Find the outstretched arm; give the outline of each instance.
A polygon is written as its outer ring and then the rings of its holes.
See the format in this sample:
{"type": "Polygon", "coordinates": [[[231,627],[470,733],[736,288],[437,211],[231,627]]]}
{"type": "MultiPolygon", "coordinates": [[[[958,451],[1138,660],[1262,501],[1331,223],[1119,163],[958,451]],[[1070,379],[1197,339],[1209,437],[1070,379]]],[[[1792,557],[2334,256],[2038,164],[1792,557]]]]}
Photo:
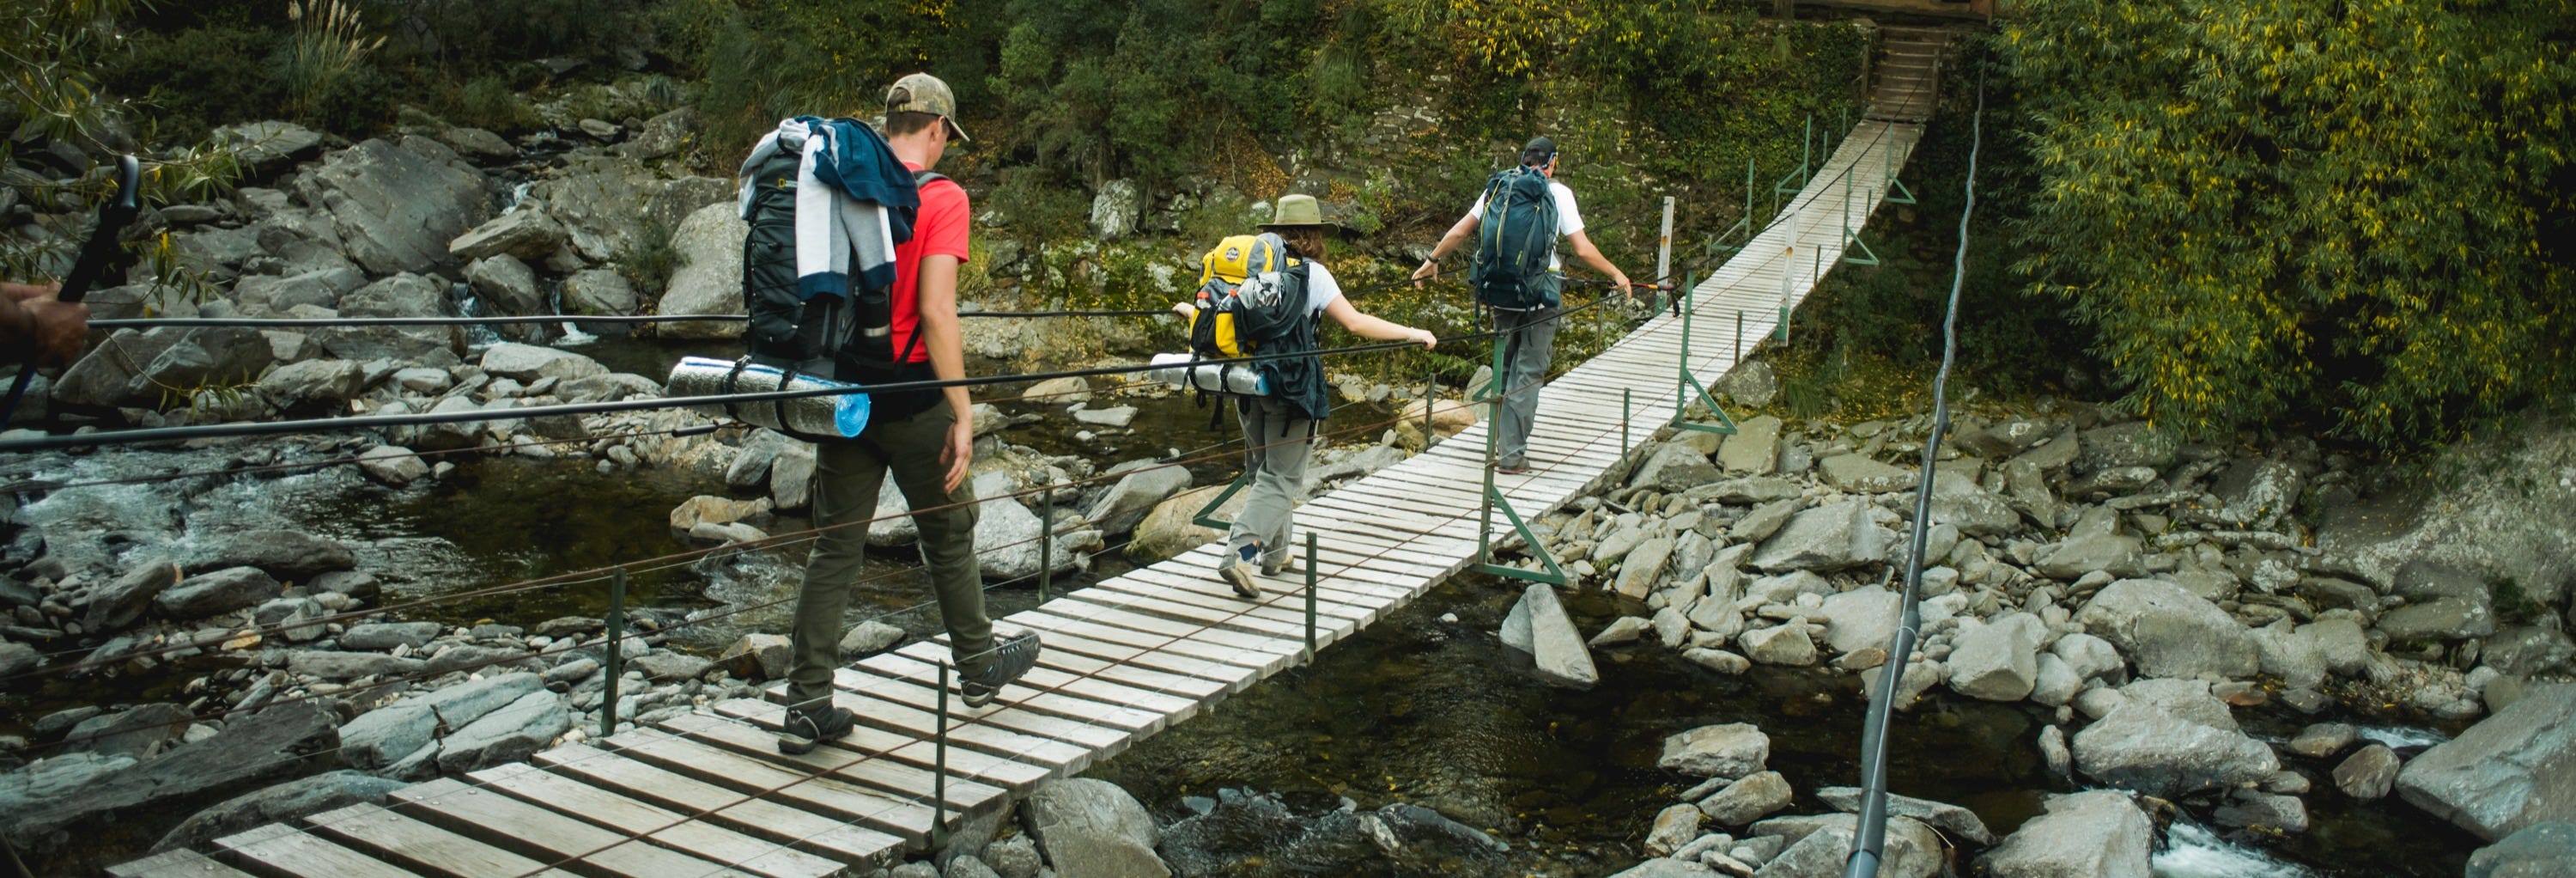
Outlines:
{"type": "Polygon", "coordinates": [[[1585,233],[1578,231],[1567,237],[1573,246],[1574,254],[1584,263],[1611,280],[1615,289],[1624,297],[1632,296],[1630,279],[1607,259],[1589,239],[1585,233]]]}
{"type": "Polygon", "coordinates": [[[1480,217],[1473,212],[1463,217],[1448,230],[1434,247],[1426,261],[1413,273],[1412,278],[1418,282],[1437,277],[1439,260],[1462,246],[1480,225],[1480,217]]]}
{"type": "Polygon", "coordinates": [[[80,355],[87,336],[88,310],[86,304],[61,302],[57,298],[59,285],[34,286],[0,282],[0,353],[0,359],[46,367],[68,365],[80,355]]]}
{"type": "Polygon", "coordinates": [[[1358,311],[1346,298],[1336,298],[1323,312],[1346,329],[1365,338],[1384,341],[1415,341],[1427,348],[1435,347],[1438,341],[1435,334],[1427,330],[1404,326],[1358,311]]]}

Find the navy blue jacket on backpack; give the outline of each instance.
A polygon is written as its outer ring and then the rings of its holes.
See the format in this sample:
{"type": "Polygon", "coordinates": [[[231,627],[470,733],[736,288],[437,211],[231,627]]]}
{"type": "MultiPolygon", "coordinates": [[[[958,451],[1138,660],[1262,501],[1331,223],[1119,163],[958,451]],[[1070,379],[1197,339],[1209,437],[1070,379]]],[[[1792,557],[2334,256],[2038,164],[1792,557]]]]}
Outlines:
{"type": "Polygon", "coordinates": [[[1562,279],[1553,269],[1560,214],[1547,176],[1536,168],[1523,166],[1498,172],[1488,179],[1477,236],[1478,245],[1470,267],[1469,284],[1483,304],[1499,309],[1522,310],[1558,306],[1562,279]]]}

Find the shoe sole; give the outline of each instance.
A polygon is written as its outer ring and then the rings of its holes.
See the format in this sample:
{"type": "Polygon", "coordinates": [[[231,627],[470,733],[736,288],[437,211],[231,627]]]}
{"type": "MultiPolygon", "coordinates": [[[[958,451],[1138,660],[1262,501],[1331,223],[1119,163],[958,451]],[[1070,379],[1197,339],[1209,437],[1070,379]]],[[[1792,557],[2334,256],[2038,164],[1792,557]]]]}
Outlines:
{"type": "Polygon", "coordinates": [[[1251,570],[1242,564],[1230,564],[1220,569],[1220,575],[1233,589],[1237,596],[1249,599],[1259,598],[1262,594],[1261,589],[1253,580],[1251,570]]]}
{"type": "Polygon", "coordinates": [[[777,743],[778,750],[782,753],[788,755],[804,755],[813,751],[820,745],[820,741],[798,738],[790,738],[782,736],[777,743]]]}

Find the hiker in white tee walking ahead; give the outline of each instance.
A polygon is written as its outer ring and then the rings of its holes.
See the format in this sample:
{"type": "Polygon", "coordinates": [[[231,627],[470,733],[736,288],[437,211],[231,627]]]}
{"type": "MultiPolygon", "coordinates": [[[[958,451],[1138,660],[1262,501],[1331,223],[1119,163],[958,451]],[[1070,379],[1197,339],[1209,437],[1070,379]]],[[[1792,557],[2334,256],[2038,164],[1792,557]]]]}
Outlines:
{"type": "Polygon", "coordinates": [[[1498,420],[1496,471],[1506,474],[1529,472],[1528,443],[1538,406],[1539,384],[1547,374],[1555,335],[1562,315],[1560,262],[1555,251],[1558,237],[1568,241],[1576,258],[1608,278],[1623,297],[1630,295],[1630,280],[1589,241],[1572,189],[1554,179],[1559,157],[1555,142],[1543,136],[1532,139],[1523,149],[1519,166],[1494,174],[1471,210],[1447,231],[1412,277],[1418,282],[1438,277],[1440,260],[1475,236],[1477,245],[1468,280],[1480,303],[1491,308],[1505,348],[1503,369],[1494,379],[1505,396],[1498,420]]]}

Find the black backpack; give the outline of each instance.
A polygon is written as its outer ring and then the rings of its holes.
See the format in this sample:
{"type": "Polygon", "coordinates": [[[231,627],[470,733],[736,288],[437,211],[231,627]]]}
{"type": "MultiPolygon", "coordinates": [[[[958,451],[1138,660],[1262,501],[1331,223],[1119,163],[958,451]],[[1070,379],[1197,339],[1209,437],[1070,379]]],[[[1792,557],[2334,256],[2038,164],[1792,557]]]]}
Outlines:
{"type": "MultiPolygon", "coordinates": [[[[892,350],[890,288],[853,283],[850,298],[822,295],[809,299],[799,297],[796,271],[795,202],[801,155],[794,150],[781,150],[753,171],[743,255],[743,292],[748,320],[743,337],[749,361],[800,374],[822,375],[863,385],[925,380],[933,375],[926,364],[906,363],[920,336],[917,330],[903,352],[892,350]]],[[[941,394],[932,390],[875,394],[871,400],[872,420],[899,420],[935,405],[941,394]]],[[[926,170],[913,173],[916,188],[947,177],[926,170]]]]}
{"type": "Polygon", "coordinates": [[[1490,307],[1512,310],[1528,310],[1558,304],[1561,279],[1551,268],[1556,243],[1559,215],[1547,175],[1524,165],[1496,173],[1488,180],[1478,233],[1478,247],[1471,262],[1469,284],[1481,302],[1490,307]]]}
{"type": "Polygon", "coordinates": [[[1330,403],[1319,358],[1311,355],[1319,346],[1317,320],[1306,304],[1310,262],[1293,258],[1278,270],[1251,274],[1239,285],[1217,277],[1202,285],[1190,335],[1195,354],[1210,359],[1257,356],[1266,358],[1247,365],[1263,378],[1269,395],[1288,404],[1298,417],[1320,421],[1329,413],[1330,403]]]}

